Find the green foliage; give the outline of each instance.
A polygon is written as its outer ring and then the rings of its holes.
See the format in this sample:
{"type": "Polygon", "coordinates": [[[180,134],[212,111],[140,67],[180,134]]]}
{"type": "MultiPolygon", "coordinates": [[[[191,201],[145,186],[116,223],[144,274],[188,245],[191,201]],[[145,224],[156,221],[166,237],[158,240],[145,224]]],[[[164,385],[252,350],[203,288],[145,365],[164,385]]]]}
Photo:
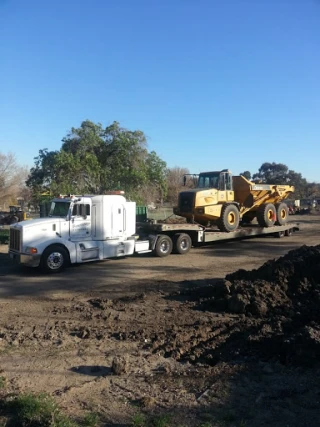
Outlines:
{"type": "Polygon", "coordinates": [[[51,397],[44,394],[35,395],[29,394],[23,394],[8,403],[8,409],[13,415],[14,419],[10,419],[14,425],[24,427],[30,426],[53,427],[73,427],[76,425],[66,417],[60,413],[56,403],[51,397]]]}
{"type": "Polygon", "coordinates": [[[53,195],[58,194],[102,194],[108,191],[120,189],[125,191],[127,197],[137,201],[138,203],[147,202],[146,196],[150,191],[142,191],[145,187],[154,189],[152,197],[163,198],[166,193],[166,182],[165,177],[166,163],[158,157],[155,152],[148,153],[146,146],[146,136],[139,130],[133,131],[120,127],[119,123],[115,122],[104,129],[100,123],[96,124],[86,119],[79,128],[72,128],[63,141],[60,151],[50,152],[46,149],[39,151],[39,155],[35,160],[35,166],[31,169],[27,184],[39,200],[42,193],[49,192],[53,195]]]}
{"type": "Polygon", "coordinates": [[[307,187],[307,182],[305,178],[303,178],[301,174],[289,169],[286,165],[279,163],[272,162],[274,163],[263,163],[259,169],[258,173],[253,175],[253,180],[270,184],[280,184],[293,185],[295,188],[295,198],[300,198],[305,196],[307,187]]]}
{"type": "Polygon", "coordinates": [[[2,376],[0,376],[0,389],[4,389],[6,385],[6,378],[2,376]]]}
{"type": "Polygon", "coordinates": [[[99,421],[99,415],[95,413],[91,412],[87,414],[86,414],[83,420],[82,424],[87,427],[94,427],[98,425],[99,421]]]}
{"type": "Polygon", "coordinates": [[[250,171],[245,171],[239,174],[243,176],[250,181],[251,179],[251,175],[250,171]]]}
{"type": "Polygon", "coordinates": [[[132,426],[135,427],[145,427],[147,422],[147,419],[145,415],[141,413],[138,413],[134,415],[132,419],[132,426]]]}

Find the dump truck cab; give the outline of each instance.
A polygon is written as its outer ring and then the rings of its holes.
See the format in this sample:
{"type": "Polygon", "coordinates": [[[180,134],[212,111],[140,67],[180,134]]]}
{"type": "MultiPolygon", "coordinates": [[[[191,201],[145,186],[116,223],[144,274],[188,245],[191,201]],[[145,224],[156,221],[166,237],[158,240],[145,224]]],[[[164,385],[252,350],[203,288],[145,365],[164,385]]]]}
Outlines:
{"type": "Polygon", "coordinates": [[[189,223],[195,221],[201,224],[205,225],[210,221],[214,221],[220,218],[221,211],[223,204],[228,203],[234,204],[234,195],[232,173],[227,169],[220,171],[203,172],[199,174],[195,188],[180,192],[178,201],[178,205],[174,210],[175,214],[185,217],[189,223]]]}

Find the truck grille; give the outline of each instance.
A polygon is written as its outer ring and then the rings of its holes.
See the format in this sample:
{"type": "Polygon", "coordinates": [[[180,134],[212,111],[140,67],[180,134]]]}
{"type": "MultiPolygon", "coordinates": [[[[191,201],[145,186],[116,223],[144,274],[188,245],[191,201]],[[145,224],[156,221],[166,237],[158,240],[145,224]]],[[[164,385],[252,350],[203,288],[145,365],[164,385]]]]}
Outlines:
{"type": "Polygon", "coordinates": [[[181,192],[179,195],[179,209],[181,213],[192,213],[194,205],[194,203],[195,193],[185,192],[181,192]]]}
{"type": "Polygon", "coordinates": [[[21,233],[22,232],[18,229],[14,228],[10,228],[10,232],[9,249],[11,250],[20,251],[21,233]]]}

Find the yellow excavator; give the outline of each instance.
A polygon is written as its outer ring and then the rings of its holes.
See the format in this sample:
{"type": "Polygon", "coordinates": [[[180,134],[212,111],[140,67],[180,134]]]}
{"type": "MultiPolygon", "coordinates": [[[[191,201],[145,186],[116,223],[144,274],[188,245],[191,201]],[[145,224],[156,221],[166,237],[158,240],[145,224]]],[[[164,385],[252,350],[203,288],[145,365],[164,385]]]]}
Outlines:
{"type": "Polygon", "coordinates": [[[198,223],[206,226],[211,225],[217,225],[220,230],[226,232],[231,232],[237,229],[240,223],[250,223],[255,217],[261,227],[269,227],[275,225],[286,225],[289,215],[287,204],[282,201],[294,192],[294,186],[286,185],[255,183],[250,181],[243,176],[234,176],[227,168],[221,171],[203,172],[199,174],[196,188],[189,189],[185,191],[180,192],[178,200],[178,206],[173,209],[175,214],[186,218],[188,223],[198,223]]]}

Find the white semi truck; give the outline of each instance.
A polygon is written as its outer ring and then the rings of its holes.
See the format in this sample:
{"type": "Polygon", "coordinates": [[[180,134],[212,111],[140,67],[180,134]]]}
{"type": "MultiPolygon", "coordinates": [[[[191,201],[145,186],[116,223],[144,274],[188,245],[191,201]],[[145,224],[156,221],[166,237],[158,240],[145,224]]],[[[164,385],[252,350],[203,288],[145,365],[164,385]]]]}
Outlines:
{"type": "Polygon", "coordinates": [[[159,257],[165,257],[171,253],[186,254],[192,247],[203,243],[249,237],[267,234],[273,234],[279,237],[283,235],[289,235],[298,228],[296,224],[289,223],[283,226],[269,227],[262,227],[256,226],[244,227],[230,233],[207,229],[202,225],[196,223],[162,224],[150,223],[136,224],[136,203],[127,201],[122,194],[109,194],[106,195],[60,197],[53,199],[48,217],[19,222],[10,226],[9,254],[12,259],[23,265],[34,267],[40,267],[43,271],[52,273],[61,271],[68,264],[81,263],[131,255],[138,253],[152,252],[159,257]]]}

